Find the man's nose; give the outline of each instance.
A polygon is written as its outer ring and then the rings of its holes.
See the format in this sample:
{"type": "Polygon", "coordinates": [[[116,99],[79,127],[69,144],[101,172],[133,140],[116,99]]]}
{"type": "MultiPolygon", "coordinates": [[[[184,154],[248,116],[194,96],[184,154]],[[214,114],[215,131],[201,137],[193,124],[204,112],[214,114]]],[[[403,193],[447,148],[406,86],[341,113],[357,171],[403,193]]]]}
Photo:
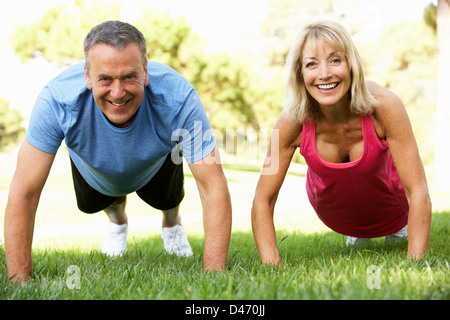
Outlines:
{"type": "Polygon", "coordinates": [[[126,95],[126,92],[124,87],[122,83],[119,79],[115,79],[117,80],[114,80],[111,86],[111,90],[110,93],[111,97],[118,100],[122,98],[126,95]]]}

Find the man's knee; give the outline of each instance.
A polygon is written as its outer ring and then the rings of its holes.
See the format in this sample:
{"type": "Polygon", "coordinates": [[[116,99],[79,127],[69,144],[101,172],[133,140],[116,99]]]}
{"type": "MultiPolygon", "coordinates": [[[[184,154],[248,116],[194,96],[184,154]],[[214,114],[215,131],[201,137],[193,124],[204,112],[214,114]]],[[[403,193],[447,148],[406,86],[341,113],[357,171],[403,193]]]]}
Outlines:
{"type": "Polygon", "coordinates": [[[108,207],[118,207],[122,206],[126,204],[126,196],[123,196],[118,198],[108,207]]]}

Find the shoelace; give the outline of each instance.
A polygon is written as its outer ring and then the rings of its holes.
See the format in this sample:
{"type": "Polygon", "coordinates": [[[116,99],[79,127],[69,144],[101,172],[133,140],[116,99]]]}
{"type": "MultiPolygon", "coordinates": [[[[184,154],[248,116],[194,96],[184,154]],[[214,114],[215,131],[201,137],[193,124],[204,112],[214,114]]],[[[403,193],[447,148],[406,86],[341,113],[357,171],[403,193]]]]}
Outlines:
{"type": "Polygon", "coordinates": [[[171,251],[173,252],[175,248],[174,247],[175,245],[177,249],[181,249],[178,245],[179,240],[182,240],[180,239],[176,239],[181,237],[181,233],[178,232],[180,227],[180,225],[177,225],[174,234],[171,234],[173,240],[172,243],[171,251]]]}

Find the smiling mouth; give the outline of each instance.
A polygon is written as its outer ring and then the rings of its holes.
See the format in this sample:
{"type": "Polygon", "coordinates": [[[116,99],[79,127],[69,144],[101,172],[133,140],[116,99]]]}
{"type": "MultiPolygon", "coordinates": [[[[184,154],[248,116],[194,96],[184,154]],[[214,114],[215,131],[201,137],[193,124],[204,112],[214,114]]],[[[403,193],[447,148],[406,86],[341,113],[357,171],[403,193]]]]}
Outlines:
{"type": "Polygon", "coordinates": [[[108,100],[108,102],[117,107],[121,107],[127,104],[130,100],[128,100],[122,103],[115,103],[111,101],[108,100]]]}
{"type": "Polygon", "coordinates": [[[316,85],[317,88],[324,91],[336,89],[335,88],[339,85],[339,81],[338,83],[334,83],[326,84],[316,85]]]}

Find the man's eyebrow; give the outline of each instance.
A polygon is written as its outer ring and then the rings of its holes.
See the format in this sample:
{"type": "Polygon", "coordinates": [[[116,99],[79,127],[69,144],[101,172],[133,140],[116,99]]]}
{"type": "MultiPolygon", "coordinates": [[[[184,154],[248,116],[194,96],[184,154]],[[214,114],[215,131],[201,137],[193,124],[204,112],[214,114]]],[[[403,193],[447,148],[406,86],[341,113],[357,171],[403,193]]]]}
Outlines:
{"type": "Polygon", "coordinates": [[[132,77],[136,77],[138,74],[138,72],[136,71],[132,71],[128,73],[123,76],[123,78],[132,77]]]}
{"type": "Polygon", "coordinates": [[[96,76],[98,77],[96,78],[100,79],[107,78],[108,79],[113,78],[109,75],[105,74],[100,74],[96,76]]]}
{"type": "MultiPolygon", "coordinates": [[[[128,73],[120,77],[120,78],[135,77],[139,74],[138,73],[137,71],[132,71],[128,73]]],[[[98,74],[97,77],[99,79],[110,79],[114,78],[112,76],[107,74],[101,73],[102,74],[98,74]]]]}

